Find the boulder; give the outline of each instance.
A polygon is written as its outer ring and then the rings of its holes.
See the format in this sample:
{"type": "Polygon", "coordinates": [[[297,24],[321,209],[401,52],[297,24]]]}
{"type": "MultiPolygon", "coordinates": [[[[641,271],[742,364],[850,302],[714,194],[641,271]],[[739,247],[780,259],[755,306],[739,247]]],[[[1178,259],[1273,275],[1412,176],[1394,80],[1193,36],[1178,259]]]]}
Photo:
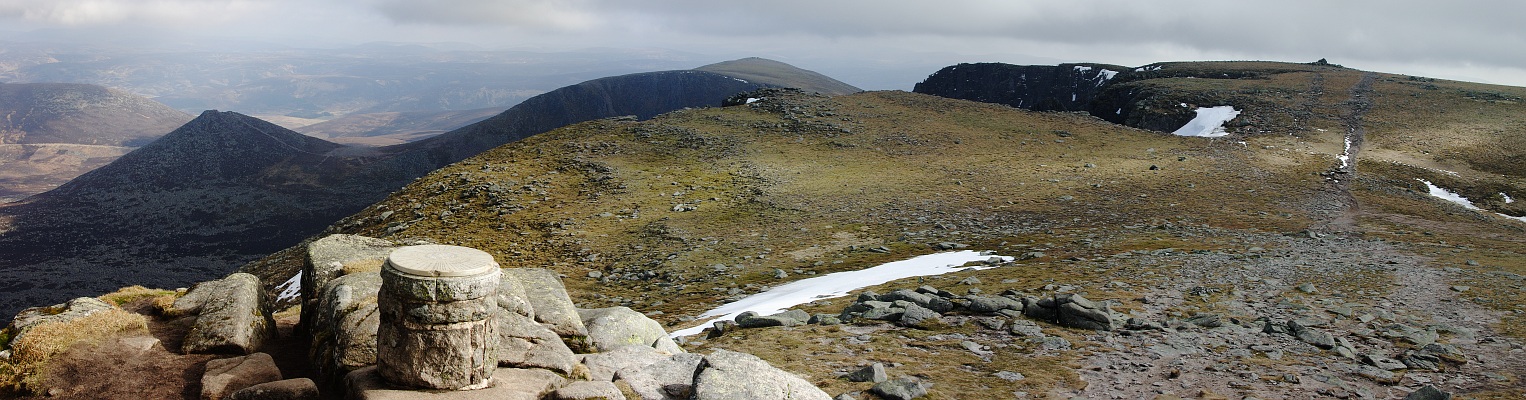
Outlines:
{"type": "Polygon", "coordinates": [[[1059,305],[1057,318],[1060,325],[1069,327],[1096,330],[1113,330],[1110,310],[1105,306],[1099,305],[1086,299],[1080,295],[1058,295],[1054,301],[1059,305]]]}
{"type": "Polygon", "coordinates": [[[693,392],[695,372],[702,361],[703,356],[691,353],[676,354],[665,360],[659,361],[646,366],[626,368],[619,371],[616,376],[627,383],[632,391],[646,400],[680,400],[689,399],[693,392]]]}
{"type": "Polygon", "coordinates": [[[510,278],[517,279],[522,285],[528,302],[534,312],[534,319],[548,327],[562,338],[570,348],[577,352],[592,352],[595,348],[588,342],[588,331],[556,272],[541,268],[507,268],[503,270],[506,279],[510,278]]]}
{"type": "Polygon", "coordinates": [[[1022,310],[1024,315],[1033,319],[1050,322],[1056,322],[1059,312],[1058,307],[1053,298],[1042,298],[1024,297],[1022,300],[1023,306],[1022,310]]]}
{"type": "Polygon", "coordinates": [[[576,364],[576,357],[556,333],[526,316],[500,309],[495,316],[499,336],[496,357],[500,366],[523,368],[544,368],[564,374],[571,374],[576,364]]]}
{"type": "Polygon", "coordinates": [[[875,384],[870,390],[870,392],[887,400],[908,400],[918,398],[926,395],[929,385],[914,377],[899,377],[899,378],[888,380],[875,384]]]}
{"type": "Polygon", "coordinates": [[[1313,345],[1322,349],[1331,349],[1336,346],[1336,342],[1333,336],[1328,333],[1318,329],[1304,326],[1296,321],[1289,321],[1287,325],[1289,333],[1304,342],[1313,345]]]}
{"type": "MultiPolygon", "coordinates": [[[[27,334],[32,328],[45,323],[54,322],[60,323],[73,321],[95,313],[116,308],[111,305],[98,299],[89,297],[79,297],[63,303],[44,307],[34,307],[25,309],[17,314],[4,331],[12,333],[11,342],[16,341],[27,334]]],[[[0,347],[7,347],[7,343],[0,342],[0,347]]]]}
{"type": "Polygon", "coordinates": [[[549,399],[556,400],[625,400],[626,398],[615,384],[611,382],[576,381],[553,391],[549,399]]]}
{"type": "Polygon", "coordinates": [[[254,352],[267,340],[276,336],[276,329],[263,286],[258,278],[248,273],[234,273],[206,290],[217,290],[201,305],[199,314],[182,344],[182,351],[186,353],[223,353],[246,354],[254,352]]]}
{"type": "Polygon", "coordinates": [[[233,400],[320,400],[320,393],[316,385],[310,378],[297,378],[263,383],[250,386],[232,393],[226,399],[233,400]]]}
{"type": "Polygon", "coordinates": [[[321,385],[337,384],[351,371],[376,363],[376,344],[380,318],[377,306],[377,295],[382,282],[379,272],[362,272],[343,276],[330,282],[320,296],[322,300],[313,314],[315,319],[309,324],[312,340],[309,351],[309,358],[316,370],[316,381],[321,385]]]}
{"type": "Polygon", "coordinates": [[[259,384],[278,381],[282,380],[281,373],[270,356],[264,353],[255,353],[245,356],[211,360],[206,363],[205,371],[201,380],[201,400],[217,400],[222,399],[237,391],[259,384]]]}
{"type": "Polygon", "coordinates": [[[943,324],[942,317],[939,313],[916,304],[907,304],[904,312],[898,321],[901,325],[911,327],[922,329],[929,329],[943,324]]]}
{"type": "Polygon", "coordinates": [[[650,346],[666,353],[674,354],[684,352],[672,340],[660,323],[640,313],[625,307],[611,307],[596,309],[579,309],[578,312],[588,331],[589,338],[596,350],[606,351],[632,344],[650,346]]]}
{"type": "Polygon", "coordinates": [[[887,371],[882,363],[876,362],[850,373],[845,376],[849,381],[856,382],[868,382],[877,383],[882,382],[888,379],[887,371]]]}
{"type": "Polygon", "coordinates": [[[582,361],[589,371],[590,381],[613,381],[618,371],[633,368],[640,368],[671,358],[652,347],[637,345],[630,345],[606,352],[583,355],[582,361]]]}
{"type": "Polygon", "coordinates": [[[307,324],[316,319],[316,312],[320,307],[322,294],[330,282],[350,272],[379,271],[387,255],[398,245],[388,240],[355,235],[333,234],[308,244],[301,280],[302,312],[300,329],[305,331],[311,327],[307,324]]]}
{"type": "Polygon", "coordinates": [[[722,350],[717,350],[703,358],[694,381],[694,400],[764,399],[831,400],[830,396],[805,380],[792,374],[775,368],[753,355],[722,350]]]}
{"type": "Polygon", "coordinates": [[[735,320],[738,326],[744,328],[753,328],[779,326],[797,326],[806,324],[810,319],[810,315],[800,310],[785,310],[787,311],[765,316],[761,316],[754,312],[744,312],[738,315],[735,320]]]}
{"type": "Polygon", "coordinates": [[[1022,311],[1024,306],[1021,301],[1002,296],[989,296],[972,295],[964,297],[970,302],[966,307],[972,312],[976,313],[987,314],[995,313],[1001,310],[1007,309],[1022,311]]]}
{"type": "Polygon", "coordinates": [[[1448,400],[1452,399],[1452,394],[1440,390],[1431,385],[1427,385],[1405,396],[1404,400],[1448,400]]]}

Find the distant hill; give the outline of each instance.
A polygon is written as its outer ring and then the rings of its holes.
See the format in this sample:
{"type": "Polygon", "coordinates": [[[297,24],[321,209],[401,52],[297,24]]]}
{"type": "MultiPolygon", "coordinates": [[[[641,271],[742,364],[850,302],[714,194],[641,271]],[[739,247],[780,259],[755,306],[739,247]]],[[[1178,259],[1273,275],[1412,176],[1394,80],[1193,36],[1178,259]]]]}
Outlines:
{"type": "Polygon", "coordinates": [[[151,100],[126,92],[94,85],[57,83],[0,83],[0,204],[51,189],[167,133],[189,120],[192,116],[151,100]]]}
{"type": "Polygon", "coordinates": [[[244,115],[230,112],[207,112],[173,133],[57,189],[0,209],[0,283],[0,302],[0,314],[13,312],[26,305],[46,304],[129,282],[165,287],[183,285],[233,270],[239,265],[298,242],[340,218],[360,210],[426,173],[492,148],[576,122],[628,115],[644,119],[683,108],[716,106],[739,92],[774,86],[792,86],[790,81],[751,82],[711,72],[686,70],[633,74],[592,80],[538,95],[496,116],[429,139],[384,148],[358,149],[311,137],[244,115]]]}
{"type": "Polygon", "coordinates": [[[498,108],[452,111],[424,111],[353,114],[294,129],[309,136],[329,139],[338,143],[373,146],[398,144],[415,141],[430,137],[486,119],[505,111],[498,108]]]}
{"type": "Polygon", "coordinates": [[[190,120],[191,116],[154,101],[122,91],[95,85],[59,83],[0,83],[0,144],[23,144],[56,143],[137,147],[145,144],[190,120]]]}
{"type": "Polygon", "coordinates": [[[345,179],[356,166],[347,164],[350,160],[326,154],[340,147],[239,113],[208,111],[162,138],[50,191],[0,209],[7,223],[0,230],[0,273],[7,313],[24,304],[39,304],[127,282],[149,282],[161,286],[181,286],[221,274],[246,256],[289,246],[289,237],[306,234],[348,211],[346,195],[353,189],[345,179]]]}
{"type": "Polygon", "coordinates": [[[860,92],[861,89],[812,71],[801,69],[785,63],[755,57],[717,63],[695,68],[695,70],[711,72],[759,83],[777,86],[785,86],[828,95],[842,95],[860,92]]]}

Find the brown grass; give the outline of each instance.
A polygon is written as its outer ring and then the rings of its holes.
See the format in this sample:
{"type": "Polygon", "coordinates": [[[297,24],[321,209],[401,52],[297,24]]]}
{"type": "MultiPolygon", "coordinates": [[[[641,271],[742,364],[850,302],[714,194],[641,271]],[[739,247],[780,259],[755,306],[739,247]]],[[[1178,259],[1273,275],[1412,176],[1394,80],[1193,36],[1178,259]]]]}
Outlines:
{"type": "Polygon", "coordinates": [[[4,374],[0,376],[0,384],[8,388],[36,392],[46,392],[45,384],[51,367],[50,362],[57,356],[75,346],[95,344],[108,339],[130,334],[147,334],[147,321],[144,316],[117,309],[110,309],[72,321],[39,324],[11,343],[12,359],[3,362],[4,374]]]}

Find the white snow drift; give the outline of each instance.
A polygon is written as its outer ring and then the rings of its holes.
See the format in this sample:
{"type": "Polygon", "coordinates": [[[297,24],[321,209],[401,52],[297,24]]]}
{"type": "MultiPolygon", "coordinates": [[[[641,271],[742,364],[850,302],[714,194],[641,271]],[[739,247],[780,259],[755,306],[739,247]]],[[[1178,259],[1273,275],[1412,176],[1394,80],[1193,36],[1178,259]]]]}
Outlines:
{"type": "MultiPolygon", "coordinates": [[[[965,269],[961,265],[996,257],[1009,262],[1013,257],[987,255],[974,251],[961,251],[924,255],[905,260],[892,262],[861,270],[839,272],[789,283],[721,306],[701,314],[698,319],[717,317],[721,319],[733,319],[742,312],[751,311],[764,315],[781,312],[791,307],[820,299],[845,296],[854,290],[895,280],[913,277],[937,275],[965,269]]],[[[698,334],[710,325],[703,324],[694,327],[673,332],[669,336],[676,337],[698,334]]],[[[977,269],[983,269],[991,267],[971,267],[977,269]]]]}
{"type": "Polygon", "coordinates": [[[1231,106],[1219,106],[1215,107],[1201,107],[1196,110],[1196,117],[1172,133],[1181,136],[1212,137],[1219,137],[1229,135],[1223,125],[1240,114],[1240,111],[1235,109],[1231,106]]]}

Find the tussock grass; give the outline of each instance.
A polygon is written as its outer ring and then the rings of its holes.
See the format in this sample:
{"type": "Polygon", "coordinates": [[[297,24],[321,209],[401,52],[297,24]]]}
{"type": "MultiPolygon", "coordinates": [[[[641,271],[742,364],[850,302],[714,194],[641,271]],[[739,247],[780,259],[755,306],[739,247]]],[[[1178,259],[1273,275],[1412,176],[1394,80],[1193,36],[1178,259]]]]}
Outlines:
{"type": "Polygon", "coordinates": [[[118,309],[98,312],[69,322],[52,322],[39,324],[9,344],[13,353],[11,358],[0,363],[0,387],[15,391],[46,392],[42,384],[47,381],[50,360],[74,346],[95,344],[124,334],[147,333],[147,320],[145,316],[118,309]]]}

